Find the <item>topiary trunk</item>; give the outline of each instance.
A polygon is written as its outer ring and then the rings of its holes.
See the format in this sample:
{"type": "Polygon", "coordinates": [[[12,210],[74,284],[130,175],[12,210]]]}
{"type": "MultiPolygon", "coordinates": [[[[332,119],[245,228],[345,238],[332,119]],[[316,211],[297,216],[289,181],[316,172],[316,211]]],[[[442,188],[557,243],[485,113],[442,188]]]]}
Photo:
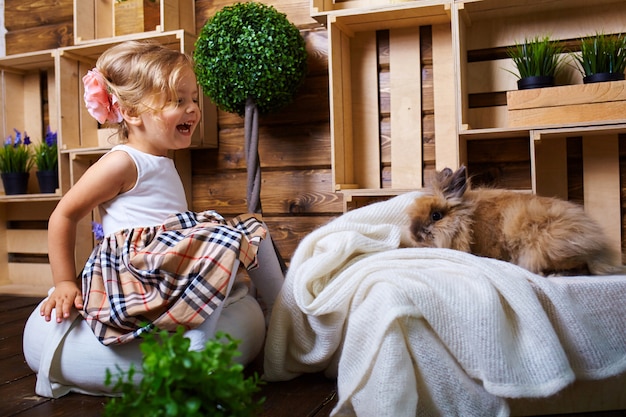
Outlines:
{"type": "Polygon", "coordinates": [[[244,128],[244,152],[246,157],[247,175],[247,187],[246,194],[248,211],[251,213],[262,213],[262,209],[260,196],[261,182],[261,173],[260,160],[258,152],[258,108],[253,99],[248,98],[245,105],[244,128]]]}

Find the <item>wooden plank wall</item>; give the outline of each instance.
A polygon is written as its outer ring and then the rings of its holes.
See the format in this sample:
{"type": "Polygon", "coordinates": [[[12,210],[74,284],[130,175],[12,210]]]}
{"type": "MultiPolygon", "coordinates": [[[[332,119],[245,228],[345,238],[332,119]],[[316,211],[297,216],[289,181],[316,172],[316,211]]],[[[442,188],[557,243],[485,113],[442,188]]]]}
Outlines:
{"type": "MultiPolygon", "coordinates": [[[[328,81],[327,30],[309,16],[310,0],[266,0],[289,18],[301,30],[309,52],[309,74],[294,103],[276,114],[262,117],[260,121],[260,154],[262,169],[262,204],[266,220],[283,257],[288,260],[301,239],[312,230],[341,214],[343,207],[342,195],[332,191],[328,81]]],[[[192,154],[192,169],[193,181],[192,210],[214,209],[225,215],[235,215],[245,211],[245,162],[243,154],[243,119],[236,115],[219,112],[219,148],[214,150],[195,150],[192,154]]],[[[45,2],[38,0],[5,0],[7,53],[12,54],[72,45],[72,0],[45,2]]],[[[530,188],[528,142],[506,139],[473,142],[468,150],[470,170],[478,174],[483,182],[511,188],[530,188]]],[[[379,77],[382,183],[384,187],[390,183],[390,158],[391,136],[389,118],[389,87],[388,34],[381,32],[377,34],[379,54],[379,77]]],[[[432,54],[426,42],[422,47],[423,164],[425,181],[435,168],[434,116],[432,98],[432,54]]],[[[570,198],[580,200],[582,196],[581,158],[577,156],[577,142],[572,138],[569,153],[570,167],[569,178],[570,198]]],[[[236,2],[229,0],[196,0],[196,26],[198,31],[217,10],[236,2]]],[[[501,94],[488,97],[469,97],[473,107],[502,105],[501,94]]],[[[626,175],[626,139],[622,138],[620,144],[622,175],[626,175]]],[[[422,39],[428,39],[429,28],[422,28],[422,39]]],[[[497,52],[488,51],[487,56],[497,52]]],[[[626,216],[621,215],[626,225],[626,216]]]]}
{"type": "Polygon", "coordinates": [[[5,6],[6,48],[7,54],[15,54],[40,50],[52,49],[73,44],[73,0],[55,0],[51,1],[29,0],[4,0],[5,6]]]}

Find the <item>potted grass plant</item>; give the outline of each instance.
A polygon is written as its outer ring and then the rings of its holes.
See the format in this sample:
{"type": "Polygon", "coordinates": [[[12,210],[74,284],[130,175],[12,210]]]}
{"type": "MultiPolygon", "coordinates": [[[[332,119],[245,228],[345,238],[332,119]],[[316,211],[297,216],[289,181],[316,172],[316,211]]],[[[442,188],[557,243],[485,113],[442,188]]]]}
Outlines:
{"type": "Polygon", "coordinates": [[[58,172],[58,158],[57,133],[51,131],[50,127],[48,126],[44,139],[38,144],[34,148],[33,156],[37,169],[36,173],[39,186],[41,193],[54,193],[58,187],[59,183],[58,172]]]}
{"type": "Polygon", "coordinates": [[[574,58],[583,77],[583,82],[588,83],[624,80],[626,67],[626,36],[619,34],[610,35],[596,32],[595,36],[587,37],[581,39],[579,54],[574,54],[574,58]]]}
{"type": "Polygon", "coordinates": [[[521,43],[516,43],[514,46],[507,48],[507,55],[512,59],[517,71],[518,72],[509,71],[518,77],[517,83],[520,90],[553,86],[555,82],[555,77],[560,69],[563,58],[563,46],[557,41],[551,40],[549,36],[540,37],[538,36],[530,39],[526,39],[521,43]]]}
{"type": "Polygon", "coordinates": [[[0,172],[6,196],[7,195],[26,194],[28,186],[29,174],[34,162],[30,146],[31,142],[29,136],[24,132],[23,137],[21,132],[14,128],[15,134],[15,138],[11,135],[5,140],[4,145],[0,150],[0,172]]]}

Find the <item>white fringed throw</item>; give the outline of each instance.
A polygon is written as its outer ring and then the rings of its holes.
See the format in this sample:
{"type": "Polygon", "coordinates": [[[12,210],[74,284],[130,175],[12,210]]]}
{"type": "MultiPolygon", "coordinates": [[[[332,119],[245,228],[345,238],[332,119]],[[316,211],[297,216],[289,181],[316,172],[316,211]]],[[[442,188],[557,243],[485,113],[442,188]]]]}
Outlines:
{"type": "Polygon", "coordinates": [[[509,415],[509,409],[504,398],[549,397],[577,379],[602,379],[626,371],[626,276],[543,278],[509,263],[444,249],[399,248],[402,234],[408,222],[404,209],[419,193],[410,193],[350,212],[311,233],[302,242],[293,257],[284,287],[274,307],[265,350],[265,378],[269,380],[288,380],[302,373],[325,371],[328,376],[337,377],[339,401],[333,416],[486,416],[509,415]]]}

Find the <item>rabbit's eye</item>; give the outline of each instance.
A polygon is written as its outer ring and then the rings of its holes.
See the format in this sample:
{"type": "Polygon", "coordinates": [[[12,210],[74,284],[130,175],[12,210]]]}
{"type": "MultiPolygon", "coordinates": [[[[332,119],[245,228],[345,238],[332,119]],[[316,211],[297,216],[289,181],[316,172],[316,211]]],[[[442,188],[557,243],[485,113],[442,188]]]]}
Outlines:
{"type": "Polygon", "coordinates": [[[432,212],[431,215],[431,220],[434,221],[438,221],[442,219],[443,218],[443,214],[442,213],[437,211],[438,212],[432,212]]]}

